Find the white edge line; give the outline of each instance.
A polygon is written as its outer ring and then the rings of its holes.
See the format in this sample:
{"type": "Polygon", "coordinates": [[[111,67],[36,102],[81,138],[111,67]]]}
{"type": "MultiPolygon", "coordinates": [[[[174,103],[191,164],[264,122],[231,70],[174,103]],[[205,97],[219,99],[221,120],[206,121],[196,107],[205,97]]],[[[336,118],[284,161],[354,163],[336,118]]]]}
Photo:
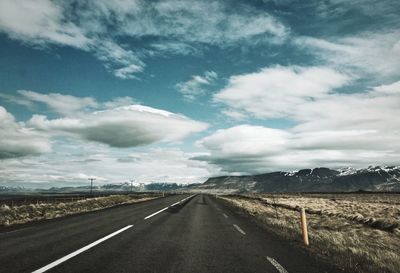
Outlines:
{"type": "Polygon", "coordinates": [[[92,243],[73,252],[49,264],[43,267],[32,272],[33,273],[40,273],[45,272],[50,269],[72,258],[89,249],[118,234],[132,227],[134,225],[129,225],[112,233],[92,243]]]}
{"type": "Polygon", "coordinates": [[[166,210],[169,208],[181,203],[190,198],[194,196],[195,195],[191,195],[191,196],[185,198],[177,202],[162,209],[149,215],[144,218],[146,220],[166,210]]]}
{"type": "Polygon", "coordinates": [[[266,257],[271,264],[281,273],[288,273],[288,271],[282,266],[273,258],[266,256],[268,257],[266,257]]]}
{"type": "Polygon", "coordinates": [[[238,225],[234,224],[233,225],[236,229],[238,231],[244,235],[246,235],[246,234],[238,225]]]}

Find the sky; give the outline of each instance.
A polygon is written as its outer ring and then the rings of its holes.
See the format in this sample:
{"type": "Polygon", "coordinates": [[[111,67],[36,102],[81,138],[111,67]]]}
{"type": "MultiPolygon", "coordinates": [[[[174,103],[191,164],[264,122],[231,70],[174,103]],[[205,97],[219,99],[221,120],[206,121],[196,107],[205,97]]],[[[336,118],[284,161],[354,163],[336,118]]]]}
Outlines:
{"type": "Polygon", "coordinates": [[[210,176],[251,174],[319,167],[365,167],[371,165],[400,165],[400,2],[396,0],[320,0],[199,1],[99,0],[95,1],[1,0],[0,5],[0,186],[54,187],[87,185],[89,177],[95,177],[98,184],[119,183],[134,179],[138,183],[166,182],[185,183],[203,182],[210,176]]]}

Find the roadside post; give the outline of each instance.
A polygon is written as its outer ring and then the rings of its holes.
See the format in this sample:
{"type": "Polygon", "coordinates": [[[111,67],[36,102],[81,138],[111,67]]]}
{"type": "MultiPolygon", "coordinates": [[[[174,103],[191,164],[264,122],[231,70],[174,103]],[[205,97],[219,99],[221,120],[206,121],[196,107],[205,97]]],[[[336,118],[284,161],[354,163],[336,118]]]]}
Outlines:
{"type": "Polygon", "coordinates": [[[307,227],[307,223],[305,209],[303,208],[301,208],[301,224],[303,239],[304,244],[307,246],[309,246],[308,233],[307,227]]]}

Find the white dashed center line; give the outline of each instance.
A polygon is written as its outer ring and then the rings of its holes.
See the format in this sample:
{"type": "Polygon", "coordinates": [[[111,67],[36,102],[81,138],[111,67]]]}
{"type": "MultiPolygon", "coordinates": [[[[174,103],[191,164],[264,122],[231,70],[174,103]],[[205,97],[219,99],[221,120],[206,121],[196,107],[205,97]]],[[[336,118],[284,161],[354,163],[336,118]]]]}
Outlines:
{"type": "Polygon", "coordinates": [[[244,235],[246,235],[246,234],[238,225],[234,224],[233,225],[236,229],[237,231],[244,235]]]}
{"type": "Polygon", "coordinates": [[[227,216],[224,212],[223,215],[225,218],[228,218],[228,214],[227,216]]]}
{"type": "MultiPolygon", "coordinates": [[[[171,207],[169,206],[167,207],[166,207],[150,215],[149,215],[144,218],[145,220],[150,218],[168,209],[169,208],[171,207]]],[[[176,203],[172,205],[171,206],[177,205],[176,204],[176,203]]]]}
{"type": "Polygon", "coordinates": [[[266,257],[271,264],[281,273],[288,273],[288,271],[282,266],[273,258],[266,256],[268,257],[266,257]]]}
{"type": "Polygon", "coordinates": [[[177,202],[162,209],[149,215],[144,218],[146,220],[166,210],[169,208],[181,203],[194,196],[195,195],[191,195],[191,196],[185,198],[177,202]]]}

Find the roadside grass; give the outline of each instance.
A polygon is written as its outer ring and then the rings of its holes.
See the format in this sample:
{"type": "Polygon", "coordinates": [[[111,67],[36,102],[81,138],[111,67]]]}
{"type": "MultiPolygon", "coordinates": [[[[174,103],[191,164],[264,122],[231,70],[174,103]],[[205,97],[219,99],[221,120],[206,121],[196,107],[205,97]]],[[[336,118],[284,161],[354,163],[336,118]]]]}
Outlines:
{"type": "Polygon", "coordinates": [[[372,204],[371,199],[354,197],[326,198],[313,196],[279,195],[259,195],[227,196],[219,197],[232,206],[254,217],[266,229],[278,235],[301,245],[300,215],[299,211],[301,207],[306,208],[309,233],[310,246],[306,248],[319,257],[332,262],[340,267],[349,269],[353,272],[368,273],[376,272],[391,273],[400,272],[400,231],[399,227],[400,219],[400,202],[383,202],[379,200],[372,204]]]}
{"type": "Polygon", "coordinates": [[[104,197],[90,198],[73,202],[47,203],[43,202],[36,204],[21,205],[12,207],[5,205],[0,205],[0,226],[8,226],[16,224],[21,224],[44,219],[51,219],[73,214],[98,210],[124,204],[138,203],[157,198],[160,196],[150,195],[136,195],[132,194],[130,195],[113,195],[104,197]]]}

